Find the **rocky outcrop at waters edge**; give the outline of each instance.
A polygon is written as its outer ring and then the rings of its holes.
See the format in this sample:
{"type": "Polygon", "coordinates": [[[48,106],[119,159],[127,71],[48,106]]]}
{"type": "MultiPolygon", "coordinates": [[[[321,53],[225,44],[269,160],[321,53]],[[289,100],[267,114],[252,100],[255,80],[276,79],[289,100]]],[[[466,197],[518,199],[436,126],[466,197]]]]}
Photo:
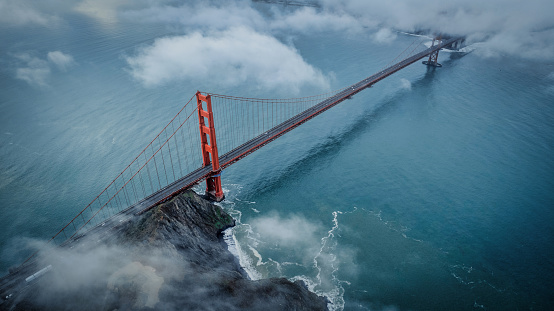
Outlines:
{"type": "Polygon", "coordinates": [[[222,231],[234,225],[234,220],[219,207],[205,200],[192,191],[188,191],[171,200],[150,210],[139,217],[121,225],[115,234],[108,237],[89,239],[68,250],[58,250],[44,259],[44,265],[55,262],[52,269],[33,285],[36,290],[31,290],[14,302],[10,309],[19,310],[83,310],[87,309],[94,310],[327,310],[327,300],[311,292],[300,282],[292,282],[283,278],[274,278],[254,281],[248,279],[236,259],[228,250],[222,239],[222,231]]]}

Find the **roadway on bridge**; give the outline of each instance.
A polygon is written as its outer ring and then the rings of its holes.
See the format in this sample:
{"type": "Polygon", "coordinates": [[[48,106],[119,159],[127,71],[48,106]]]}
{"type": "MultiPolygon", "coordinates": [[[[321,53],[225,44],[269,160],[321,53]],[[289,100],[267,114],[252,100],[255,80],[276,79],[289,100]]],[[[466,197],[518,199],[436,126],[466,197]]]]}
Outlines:
{"type": "MultiPolygon", "coordinates": [[[[271,129],[254,138],[225,154],[219,157],[221,168],[225,168],[272,141],[332,107],[411,64],[445,47],[449,46],[461,38],[452,38],[405,59],[375,74],[352,85],[271,129]]],[[[212,166],[208,165],[197,169],[152,194],[106,220],[98,223],[91,229],[84,233],[76,235],[62,244],[61,247],[70,247],[87,235],[92,236],[105,236],[114,234],[122,224],[156,205],[169,199],[183,191],[192,187],[208,177],[212,174],[212,166]]],[[[31,261],[24,265],[18,271],[0,279],[0,291],[3,295],[7,289],[25,288],[28,286],[25,279],[39,268],[31,261]]]]}
{"type": "MultiPolygon", "coordinates": [[[[227,153],[219,157],[221,168],[225,168],[300,125],[361,91],[421,59],[445,47],[449,46],[461,38],[451,38],[403,60],[377,73],[346,88],[340,92],[328,98],[299,114],[287,120],[266,132],[248,141],[227,153]]],[[[211,165],[199,168],[133,205],[121,213],[128,214],[138,214],[172,197],[180,192],[193,186],[211,175],[211,165]]]]}

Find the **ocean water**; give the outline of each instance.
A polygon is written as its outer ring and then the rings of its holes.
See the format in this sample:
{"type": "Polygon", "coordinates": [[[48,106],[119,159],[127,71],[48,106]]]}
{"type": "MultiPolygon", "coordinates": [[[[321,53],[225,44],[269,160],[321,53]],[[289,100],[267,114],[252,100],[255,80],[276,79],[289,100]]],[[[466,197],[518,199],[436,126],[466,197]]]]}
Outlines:
{"type": "MultiPolygon", "coordinates": [[[[554,304],[551,293],[554,283],[554,64],[505,56],[487,58],[478,54],[479,44],[472,53],[441,52],[439,59],[443,67],[435,70],[416,63],[346,101],[228,168],[223,174],[223,185],[227,198],[221,205],[239,221],[226,238],[235,241],[238,256],[252,278],[279,277],[304,280],[310,289],[329,298],[331,310],[551,310],[554,304]]],[[[233,85],[187,79],[154,86],[145,86],[132,77],[126,59],[158,38],[182,35],[182,29],[130,20],[99,21],[69,12],[55,29],[31,25],[27,28],[7,27],[0,29],[0,208],[0,271],[4,274],[71,219],[129,163],[198,89],[224,94],[253,97],[294,97],[305,94],[287,94],[287,90],[265,89],[246,83],[233,85]],[[66,68],[45,64],[51,51],[60,51],[73,57],[73,62],[66,68]],[[22,68],[33,69],[35,80],[26,82],[22,68]]],[[[379,44],[362,35],[320,34],[281,34],[281,40],[296,49],[303,59],[329,77],[330,89],[339,89],[377,72],[415,40],[429,40],[400,34],[391,43],[379,44]]]]}

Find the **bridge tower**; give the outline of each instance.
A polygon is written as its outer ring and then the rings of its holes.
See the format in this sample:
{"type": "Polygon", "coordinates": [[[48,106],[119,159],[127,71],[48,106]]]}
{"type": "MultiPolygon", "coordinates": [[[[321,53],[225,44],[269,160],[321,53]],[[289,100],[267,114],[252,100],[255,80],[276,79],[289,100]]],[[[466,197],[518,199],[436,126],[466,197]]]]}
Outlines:
{"type": "Polygon", "coordinates": [[[212,165],[212,171],[210,175],[206,180],[206,196],[215,201],[220,202],[225,198],[221,184],[221,169],[219,163],[219,159],[217,147],[213,115],[210,95],[202,95],[199,91],[196,93],[198,112],[201,143],[203,166],[212,165]],[[206,111],[203,107],[203,102],[206,102],[206,111]],[[207,117],[208,124],[205,123],[207,117]]]}
{"type": "MultiPolygon", "coordinates": [[[[423,61],[422,63],[428,66],[437,67],[442,67],[442,64],[438,63],[438,58],[439,50],[436,51],[430,54],[428,59],[427,61],[423,61]]],[[[437,41],[437,45],[441,43],[442,36],[437,36],[439,37],[434,37],[432,43],[431,47],[435,46],[435,41],[437,41]]]]}

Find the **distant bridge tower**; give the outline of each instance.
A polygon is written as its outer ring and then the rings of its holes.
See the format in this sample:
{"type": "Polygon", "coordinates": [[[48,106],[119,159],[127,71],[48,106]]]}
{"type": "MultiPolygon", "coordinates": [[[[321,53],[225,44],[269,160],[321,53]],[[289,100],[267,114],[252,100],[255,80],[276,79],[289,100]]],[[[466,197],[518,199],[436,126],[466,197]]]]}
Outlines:
{"type": "MultiPolygon", "coordinates": [[[[428,66],[437,67],[441,67],[443,66],[439,63],[438,62],[438,58],[439,50],[436,51],[430,54],[428,59],[427,61],[423,61],[422,63],[428,66]]],[[[440,34],[438,37],[434,37],[432,43],[431,47],[435,46],[435,41],[437,41],[437,45],[441,43],[442,36],[440,34]]]]}
{"type": "Polygon", "coordinates": [[[465,38],[461,37],[463,38],[460,38],[451,44],[450,48],[453,50],[459,50],[464,46],[465,42],[465,38]]]}
{"type": "Polygon", "coordinates": [[[210,175],[206,180],[206,194],[209,198],[218,202],[222,201],[225,197],[221,185],[221,172],[217,147],[213,115],[210,95],[203,95],[198,91],[196,94],[197,99],[199,122],[200,133],[203,164],[204,167],[211,163],[212,167],[212,171],[210,175]],[[203,109],[203,102],[206,102],[206,110],[203,109]],[[205,118],[207,118],[208,124],[206,127],[205,118]]]}

